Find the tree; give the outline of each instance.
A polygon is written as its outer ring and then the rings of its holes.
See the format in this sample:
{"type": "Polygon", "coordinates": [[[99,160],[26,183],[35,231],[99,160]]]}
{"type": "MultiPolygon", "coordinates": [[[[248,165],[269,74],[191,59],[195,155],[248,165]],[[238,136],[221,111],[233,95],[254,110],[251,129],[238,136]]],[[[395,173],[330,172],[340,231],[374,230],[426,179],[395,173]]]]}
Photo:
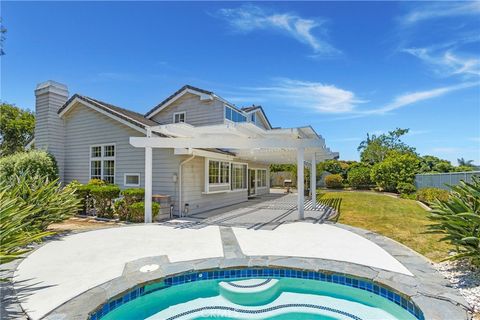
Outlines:
{"type": "Polygon", "coordinates": [[[441,159],[437,157],[429,155],[425,155],[420,158],[420,168],[418,173],[424,173],[437,172],[441,173],[448,172],[453,172],[455,169],[451,162],[447,160],[441,159]]]}
{"type": "Polygon", "coordinates": [[[381,190],[386,191],[394,192],[398,191],[398,187],[400,183],[409,184],[413,184],[416,172],[418,171],[419,161],[418,157],[414,154],[408,153],[391,152],[383,161],[374,165],[371,171],[371,179],[381,190]]]}
{"type": "Polygon", "coordinates": [[[404,129],[398,128],[393,131],[391,131],[386,134],[377,135],[373,134],[372,135],[368,134],[366,140],[362,141],[357,149],[360,153],[361,161],[373,165],[383,161],[391,151],[402,153],[408,153],[415,154],[415,148],[408,145],[401,140],[401,137],[408,133],[410,129],[404,129]]]}
{"type": "Polygon", "coordinates": [[[23,110],[11,104],[2,103],[0,106],[0,154],[3,156],[15,153],[19,151],[23,151],[26,143],[33,137],[35,125],[35,117],[33,113],[27,110],[23,110]]]}
{"type": "Polygon", "coordinates": [[[465,160],[463,157],[458,159],[457,158],[459,168],[461,166],[470,167],[474,167],[473,160],[465,160]]]}

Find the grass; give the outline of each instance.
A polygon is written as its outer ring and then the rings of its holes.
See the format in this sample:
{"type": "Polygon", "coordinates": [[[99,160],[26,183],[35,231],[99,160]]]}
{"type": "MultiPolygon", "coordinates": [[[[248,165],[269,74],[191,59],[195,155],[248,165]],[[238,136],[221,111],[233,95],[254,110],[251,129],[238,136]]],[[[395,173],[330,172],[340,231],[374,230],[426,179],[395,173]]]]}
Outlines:
{"type": "Polygon", "coordinates": [[[440,242],[441,235],[426,234],[427,226],[430,222],[427,217],[429,212],[422,208],[413,200],[402,199],[391,197],[386,195],[363,192],[325,192],[320,199],[341,198],[341,213],[339,222],[345,224],[373,231],[393,239],[405,245],[432,260],[438,262],[447,257],[451,247],[446,242],[440,242]]]}

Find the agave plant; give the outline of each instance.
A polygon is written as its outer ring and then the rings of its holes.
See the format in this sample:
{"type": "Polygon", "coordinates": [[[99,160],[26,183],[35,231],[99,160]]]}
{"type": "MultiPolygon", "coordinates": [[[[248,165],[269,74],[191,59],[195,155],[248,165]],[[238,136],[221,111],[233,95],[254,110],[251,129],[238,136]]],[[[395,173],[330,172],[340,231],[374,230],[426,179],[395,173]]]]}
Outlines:
{"type": "Polygon", "coordinates": [[[437,199],[432,205],[431,220],[435,223],[428,227],[431,233],[436,233],[446,235],[440,240],[447,241],[456,247],[456,254],[447,259],[454,260],[468,258],[474,265],[480,265],[480,177],[473,177],[473,181],[469,183],[463,181],[458,185],[452,187],[451,195],[448,200],[441,201],[437,199]]]}

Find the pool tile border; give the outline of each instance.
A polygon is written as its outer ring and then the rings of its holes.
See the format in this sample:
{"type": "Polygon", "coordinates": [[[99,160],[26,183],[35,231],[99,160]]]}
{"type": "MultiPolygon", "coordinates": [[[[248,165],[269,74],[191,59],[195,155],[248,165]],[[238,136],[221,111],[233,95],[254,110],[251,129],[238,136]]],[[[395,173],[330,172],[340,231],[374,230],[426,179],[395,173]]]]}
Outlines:
{"type": "Polygon", "coordinates": [[[415,303],[401,294],[382,285],[368,280],[356,278],[345,274],[334,274],[322,272],[290,269],[266,268],[238,268],[234,269],[220,269],[189,272],[167,277],[154,283],[146,284],[135,288],[125,293],[119,297],[112,298],[98,308],[89,315],[89,320],[99,320],[110,312],[124,304],[150,293],[170,287],[198,281],[213,280],[224,280],[254,278],[296,278],[320,281],[338,284],[347,286],[367,291],[387,299],[401,307],[420,320],[425,320],[422,310],[415,303]]]}

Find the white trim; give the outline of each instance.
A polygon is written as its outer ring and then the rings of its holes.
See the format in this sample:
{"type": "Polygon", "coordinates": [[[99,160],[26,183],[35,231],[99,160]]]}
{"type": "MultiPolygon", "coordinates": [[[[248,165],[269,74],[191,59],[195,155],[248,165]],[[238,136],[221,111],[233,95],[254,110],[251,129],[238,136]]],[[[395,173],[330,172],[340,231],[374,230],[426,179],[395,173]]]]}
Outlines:
{"type": "Polygon", "coordinates": [[[91,162],[94,161],[100,161],[101,165],[100,169],[101,171],[100,175],[100,179],[104,181],[104,161],[113,160],[114,162],[114,168],[113,183],[111,184],[115,184],[117,171],[116,162],[116,156],[117,152],[116,143],[106,143],[102,144],[94,144],[89,146],[89,169],[88,176],[90,181],[92,179],[91,170],[91,162]],[[103,155],[104,147],[107,146],[114,146],[114,157],[110,156],[106,157],[103,155]],[[101,149],[101,156],[92,158],[92,147],[100,147],[101,149]]]}
{"type": "Polygon", "coordinates": [[[150,119],[161,111],[163,110],[173,103],[181,97],[186,94],[189,93],[199,96],[201,101],[206,100],[213,100],[213,98],[211,94],[206,94],[196,90],[188,88],[186,88],[180,92],[172,98],[159,108],[146,116],[147,119],[150,119]]]}
{"type": "Polygon", "coordinates": [[[211,151],[203,150],[199,149],[185,148],[175,148],[174,151],[174,155],[194,155],[207,158],[213,158],[225,160],[229,161],[233,161],[235,156],[231,155],[223,154],[211,151]]]}
{"type": "Polygon", "coordinates": [[[129,127],[142,133],[146,134],[146,130],[142,128],[138,126],[150,127],[137,121],[125,115],[119,113],[111,109],[108,110],[122,116],[119,117],[97,107],[92,104],[85,101],[77,97],[69,103],[62,112],[57,115],[62,118],[73,106],[76,102],[83,104],[83,105],[96,111],[121,123],[129,127]],[[120,117],[127,118],[132,121],[138,124],[140,126],[135,125],[130,122],[125,120],[120,117]]]}
{"type": "Polygon", "coordinates": [[[141,174],[139,173],[124,173],[124,186],[129,187],[140,187],[141,183],[141,174]],[[138,176],[138,184],[127,184],[127,176],[138,176]]]}
{"type": "Polygon", "coordinates": [[[172,123],[186,123],[186,111],[181,111],[183,112],[177,112],[173,113],[173,116],[172,123]],[[183,114],[184,116],[184,121],[182,122],[175,122],[175,119],[176,115],[180,115],[183,114]]]}

